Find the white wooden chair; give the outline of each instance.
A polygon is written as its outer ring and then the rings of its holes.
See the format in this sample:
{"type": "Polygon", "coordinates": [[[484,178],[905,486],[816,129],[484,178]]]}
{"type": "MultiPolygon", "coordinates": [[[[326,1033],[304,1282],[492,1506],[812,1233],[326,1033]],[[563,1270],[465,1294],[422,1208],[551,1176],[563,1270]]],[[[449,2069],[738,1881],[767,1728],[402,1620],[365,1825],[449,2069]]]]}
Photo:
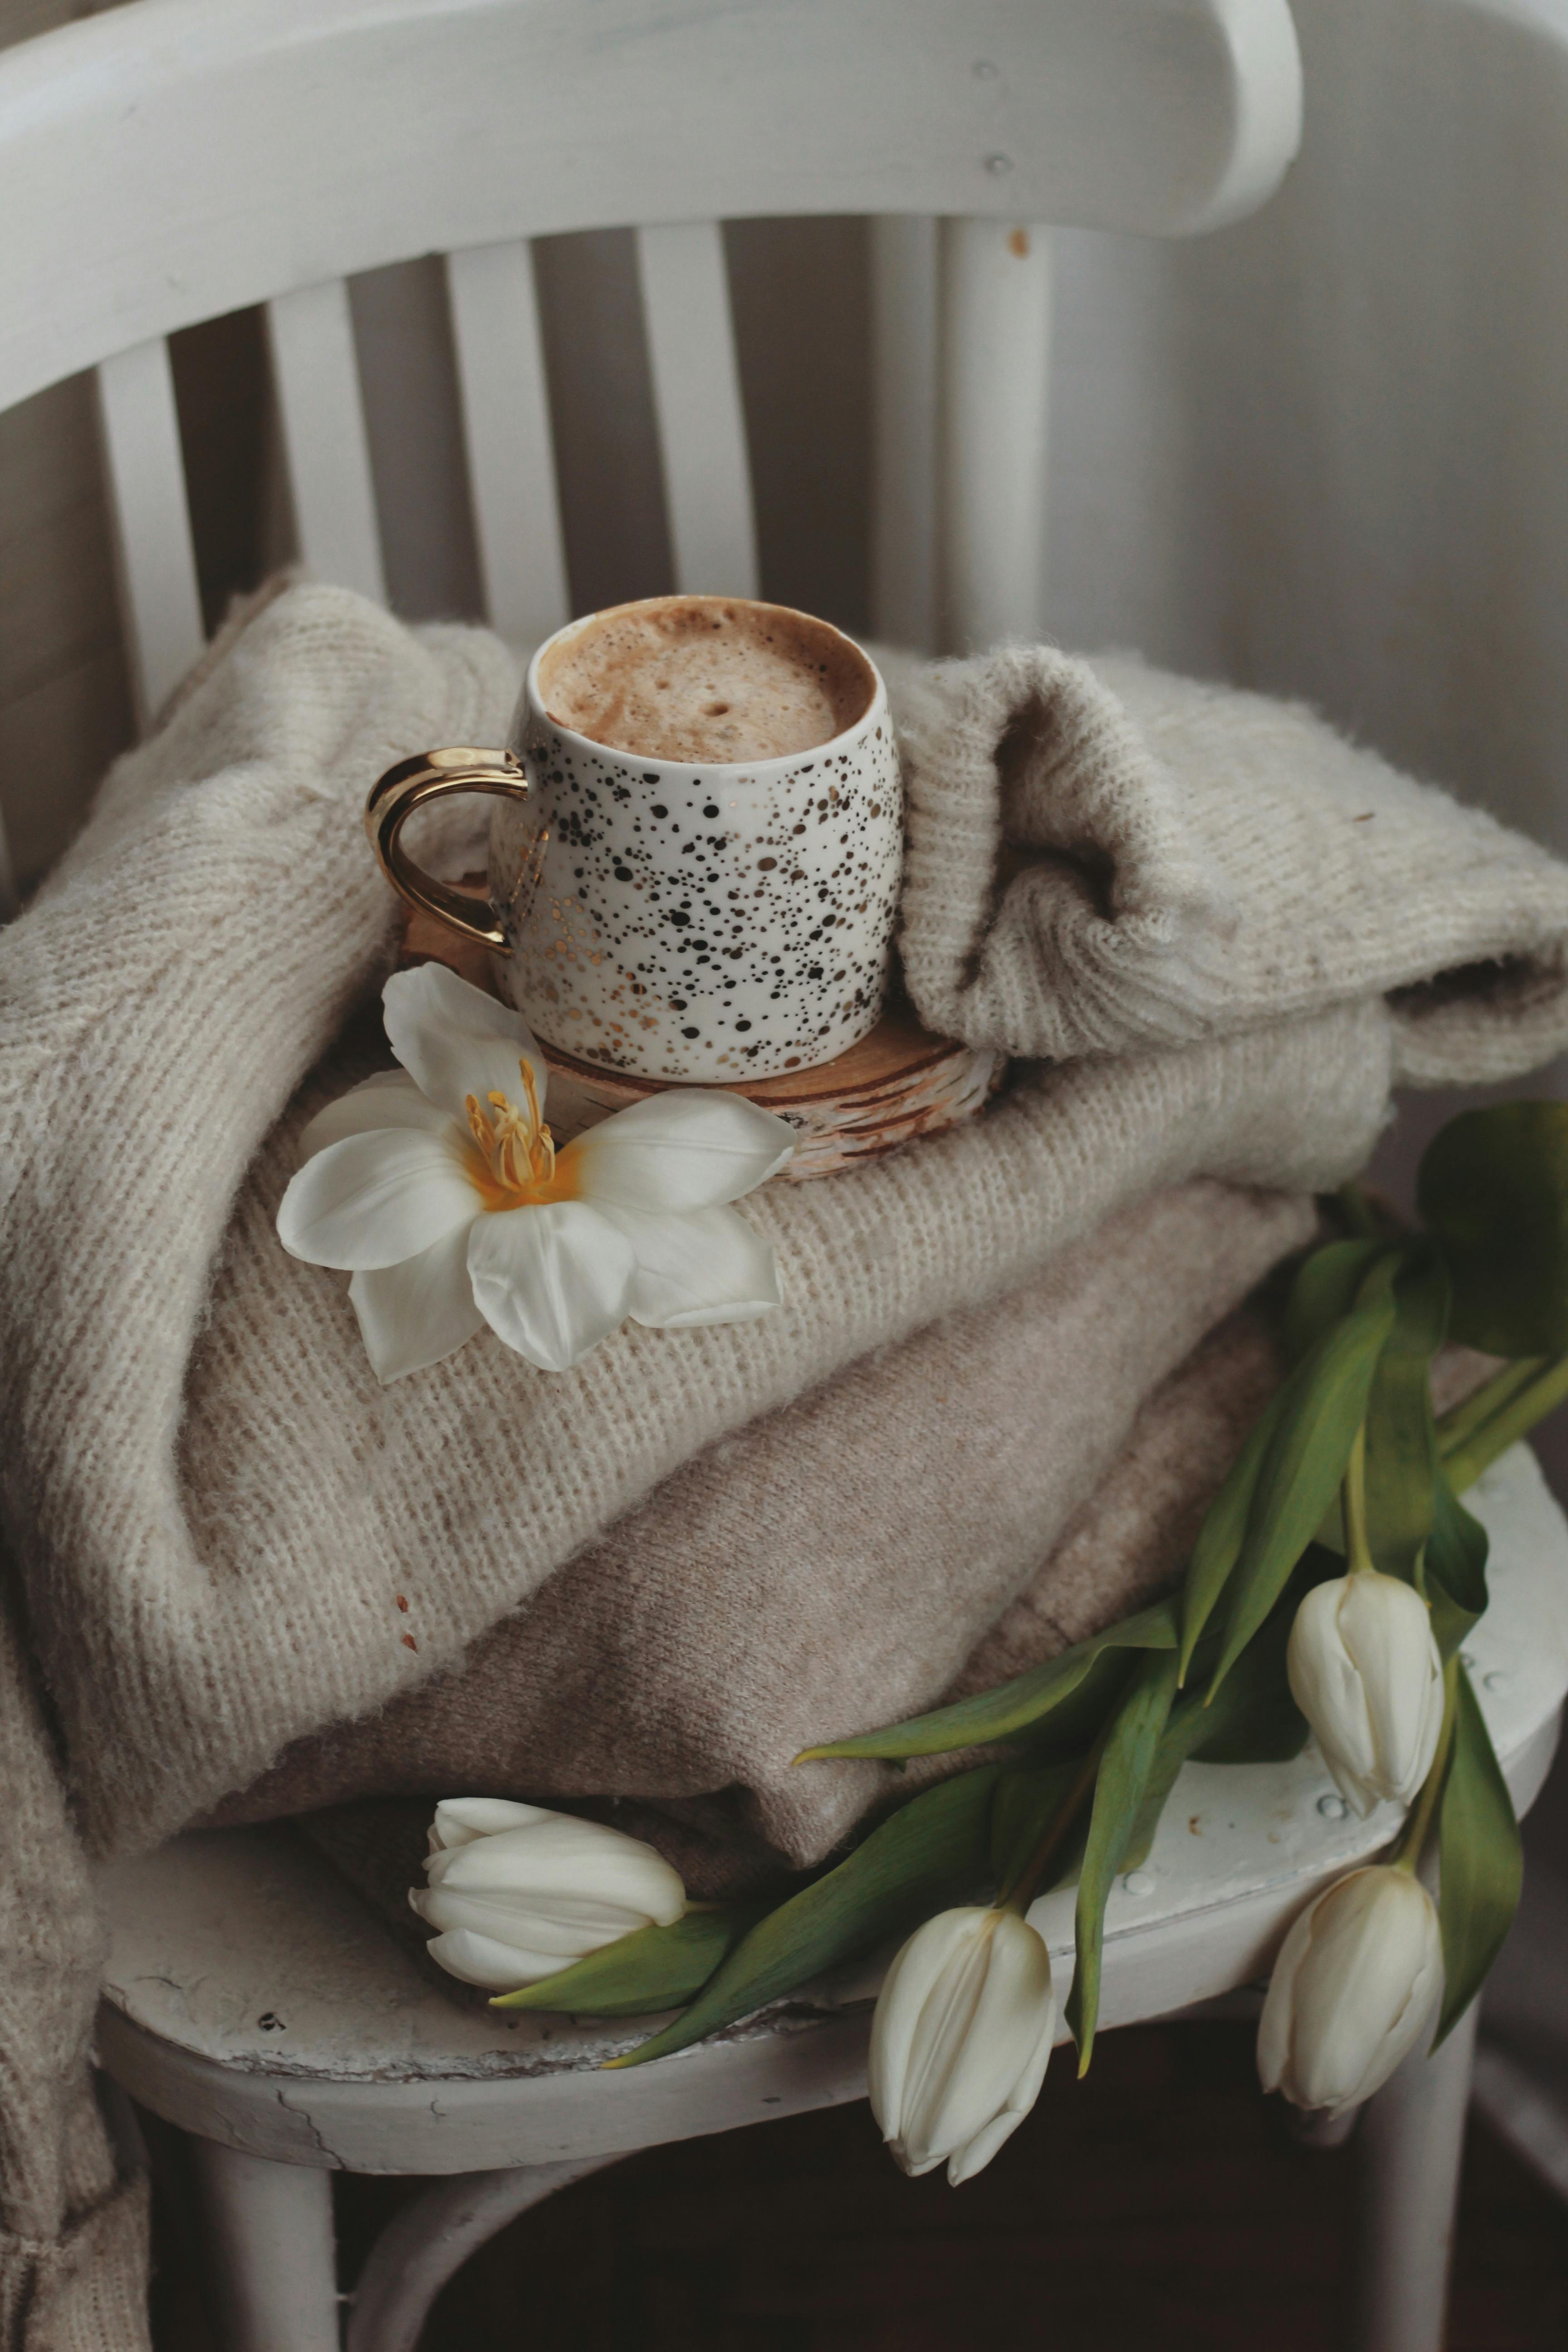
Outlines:
{"type": "MultiPolygon", "coordinates": [[[[444,2176],[387,2227],[350,2296],[347,2352],[413,2352],[429,2302],[463,2260],[509,2221],[556,2189],[634,2150],[863,2097],[872,1971],[853,1968],[703,2045],[643,2069],[605,2074],[599,2063],[641,2039],[644,2027],[489,2012],[442,1992],[331,1868],[287,1828],[193,1834],[105,1874],[113,1939],[98,2031],[98,2060],[133,2099],[192,2136],[233,2352],[331,2352],[338,2344],[331,2170],[444,2176]]],[[[1363,1822],[1348,1815],[1314,1749],[1287,1766],[1184,1767],[1147,1862],[1120,1881],[1109,1906],[1101,2005],[1103,2029],[1166,2017],[1258,1984],[1289,1922],[1317,1888],[1382,1847],[1398,1822],[1391,1808],[1363,1822]]],[[[1448,2254],[1470,2079],[1475,2009],[1432,2061],[1418,2051],[1367,2109],[1362,2224],[1355,2256],[1355,2352],[1436,2352],[1442,2341],[1448,2254]]],[[[1529,1807],[1552,1761],[1568,1677],[1568,1528],[1523,1446],[1493,1467],[1470,1499],[1491,1534],[1490,1605],[1466,1654],[1518,1811],[1529,1807]]],[[[1064,1991],[1071,1972],[1073,1893],[1064,1891],[1035,1906],[1064,1991]]]]}
{"type": "MultiPolygon", "coordinates": [[[[444,256],[487,618],[522,643],[567,617],[567,591],[529,239],[589,226],[635,227],[677,585],[746,593],[757,581],[746,452],[719,222],[746,215],[860,212],[874,217],[875,625],[891,639],[963,645],[1038,626],[1053,224],[1184,235],[1221,226],[1264,201],[1289,161],[1300,129],[1300,68],[1286,0],[737,0],[699,13],[658,0],[142,0],[0,56],[0,411],[74,371],[96,369],[135,688],[144,721],[200,650],[203,632],[166,337],[241,306],[264,303],[300,553],[313,572],[382,595],[383,566],[344,279],[432,250],[444,256]]],[[[479,2014],[445,1998],[287,1832],[192,1836],[106,1876],[115,1940],[99,2033],[102,2065],[145,2107],[193,2135],[237,2352],[321,2352],[338,2343],[330,2170],[445,2175],[375,2251],[352,2300],[354,2352],[411,2346],[440,2281],[496,2227],[554,2188],[627,2150],[862,2094],[866,2017],[843,1983],[646,2073],[603,2076],[593,2062],[629,2034],[479,2014]]],[[[1152,1856],[1113,1898],[1103,2012],[1108,2025],[1173,2012],[1250,1982],[1310,1889],[1379,1843],[1387,1825],[1350,1823],[1311,1758],[1276,1770],[1189,1769],[1152,1856]]],[[[1431,2352],[1439,2336],[1470,2040],[1461,2030],[1436,2063],[1413,2062],[1373,2105],[1373,2220],[1363,2268],[1362,2342],[1378,2352],[1431,2352]]],[[[1544,1775],[1568,1679],[1568,1533],[1522,1454],[1494,1472],[1483,1497],[1497,1544],[1496,1600],[1474,1643],[1484,1698],[1521,1809],[1544,1775]]],[[[1058,1897],[1051,1941],[1071,1943],[1058,1897]]]]}

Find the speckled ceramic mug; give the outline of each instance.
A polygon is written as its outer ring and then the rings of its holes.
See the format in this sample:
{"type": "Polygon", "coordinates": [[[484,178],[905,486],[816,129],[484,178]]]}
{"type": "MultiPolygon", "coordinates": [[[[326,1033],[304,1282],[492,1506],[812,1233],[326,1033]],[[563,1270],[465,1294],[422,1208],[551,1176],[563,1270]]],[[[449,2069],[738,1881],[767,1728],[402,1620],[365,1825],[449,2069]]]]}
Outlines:
{"type": "Polygon", "coordinates": [[[551,718],[540,683],[552,650],[607,616],[595,614],[557,633],[531,660],[505,752],[446,749],[403,761],[381,778],[367,803],[366,824],[387,877],[408,900],[492,952],[499,988],[545,1042],[591,1065],[661,1081],[730,1084],[826,1064],[870,1032],[882,1007],[900,869],[902,790],[885,687],[870,658],[835,631],[832,636],[865,669],[865,708],[838,735],[807,751],[734,763],[684,763],[596,741],[551,718]],[[489,909],[416,867],[397,838],[405,818],[440,793],[476,791],[499,796],[489,829],[489,909]]]}

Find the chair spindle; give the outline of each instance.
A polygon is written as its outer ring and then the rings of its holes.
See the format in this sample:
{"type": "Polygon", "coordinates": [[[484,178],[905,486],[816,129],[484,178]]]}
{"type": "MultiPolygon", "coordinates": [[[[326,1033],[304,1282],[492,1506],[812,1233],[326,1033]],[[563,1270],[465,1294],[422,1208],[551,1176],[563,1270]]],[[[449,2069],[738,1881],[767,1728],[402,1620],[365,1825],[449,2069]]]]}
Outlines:
{"type": "Polygon", "coordinates": [[[510,240],[449,253],[446,264],[474,521],[488,622],[502,637],[521,647],[537,644],[566,621],[571,609],[531,249],[527,240],[510,240]]]}
{"type": "Polygon", "coordinates": [[[986,218],[951,218],[942,223],[940,289],[941,638],[943,649],[961,651],[986,646],[1008,635],[1037,638],[1042,629],[1044,529],[1053,255],[1047,229],[986,218]]]}
{"type": "Polygon", "coordinates": [[[110,506],[114,530],[133,698],[139,729],[145,733],[167,696],[203,650],[205,635],[172,371],[166,341],[157,337],[105,360],[97,369],[99,407],[110,506]]]}
{"type": "Polygon", "coordinates": [[[638,229],[637,242],[642,295],[678,590],[755,597],[758,577],[751,480],[735,345],[720,225],[710,221],[638,229]]]}
{"type": "Polygon", "coordinates": [[[352,588],[384,604],[386,592],[370,457],[360,390],[347,287],[340,278],[292,290],[266,305],[270,350],[300,562],[312,577],[352,588]]]}

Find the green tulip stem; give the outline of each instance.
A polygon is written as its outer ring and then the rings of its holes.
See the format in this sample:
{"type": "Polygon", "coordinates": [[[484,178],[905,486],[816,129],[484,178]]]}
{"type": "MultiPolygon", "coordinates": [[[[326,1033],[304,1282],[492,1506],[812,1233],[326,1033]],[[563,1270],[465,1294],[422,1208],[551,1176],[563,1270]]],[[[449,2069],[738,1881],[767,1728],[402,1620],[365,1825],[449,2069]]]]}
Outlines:
{"type": "Polygon", "coordinates": [[[1436,1424],[1441,1450],[1447,1456],[1467,1441],[1518,1395],[1533,1383],[1550,1360],[1539,1357],[1511,1360],[1439,1418],[1436,1424]]]}
{"type": "Polygon", "coordinates": [[[1393,1866],[1413,1876],[1416,1873],[1447,1770],[1456,1724],[1459,1660],[1456,1654],[1445,1668],[1445,1703],[1443,1721],[1431,1767],[1405,1827],[1393,1866]]]}
{"type": "Polygon", "coordinates": [[[1437,1423],[1439,1444],[1451,1484],[1458,1494],[1467,1490],[1495,1460],[1568,1398],[1568,1356],[1535,1360],[1522,1383],[1520,1365],[1508,1365],[1470,1399],[1437,1423]]]}
{"type": "Polygon", "coordinates": [[[1380,1238],[1378,1223],[1368,1200],[1354,1180],[1349,1180],[1339,1188],[1337,1200],[1347,1234],[1353,1238],[1374,1240],[1380,1238]]]}
{"type": "Polygon", "coordinates": [[[1102,1753],[1116,1717],[1111,1714],[1085,1757],[1079,1771],[1039,1843],[1010,1885],[997,1894],[996,1908],[1012,1910],[1024,1917],[1038,1889],[1050,1863],[1065,1841],[1086,1801],[1092,1795],[1102,1753]]]}
{"type": "Polygon", "coordinates": [[[1342,1485],[1344,1527],[1349,1570],[1353,1572],[1373,1570],[1373,1565],[1368,1538],[1365,1477],[1366,1433],[1364,1421],[1356,1432],[1351,1449],[1342,1485]]]}

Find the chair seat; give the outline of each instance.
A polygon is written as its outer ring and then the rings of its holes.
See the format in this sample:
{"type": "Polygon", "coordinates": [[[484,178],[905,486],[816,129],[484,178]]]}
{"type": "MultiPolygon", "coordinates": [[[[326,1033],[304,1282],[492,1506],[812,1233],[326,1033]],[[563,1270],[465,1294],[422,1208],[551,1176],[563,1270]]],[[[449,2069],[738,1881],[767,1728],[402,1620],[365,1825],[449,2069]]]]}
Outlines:
{"type": "MultiPolygon", "coordinates": [[[[284,1825],[189,1834],[102,1874],[112,1938],[97,2032],[100,2063],[146,2107],[200,2137],[286,2162],[353,2170],[436,2173],[552,2163],[632,2149],[863,2095],[865,2044],[878,1965],[847,1967],[710,2042],[645,2069],[605,2074],[602,2062],[642,2038],[647,2023],[495,2013],[457,1988],[447,1995],[318,1853],[284,1825]]],[[[1346,1811],[1313,1748],[1289,1764],[1183,1769],[1147,1863],[1117,1882],[1108,1913],[1100,2023],[1106,2028],[1177,2011],[1258,1979],[1287,1923],[1316,1886],[1377,1852],[1398,1823],[1392,1807],[1361,1822],[1346,1811]]],[[[1529,1448],[1520,1445],[1490,1470],[1468,1499],[1491,1535],[1490,1606],[1465,1652],[1481,1706],[1521,1814],[1551,1764],[1568,1675],[1568,1528],[1529,1448]]],[[[1065,1993],[1072,1948],[1073,1893],[1047,1895],[1030,1915],[1047,1936],[1065,1993]]]]}

